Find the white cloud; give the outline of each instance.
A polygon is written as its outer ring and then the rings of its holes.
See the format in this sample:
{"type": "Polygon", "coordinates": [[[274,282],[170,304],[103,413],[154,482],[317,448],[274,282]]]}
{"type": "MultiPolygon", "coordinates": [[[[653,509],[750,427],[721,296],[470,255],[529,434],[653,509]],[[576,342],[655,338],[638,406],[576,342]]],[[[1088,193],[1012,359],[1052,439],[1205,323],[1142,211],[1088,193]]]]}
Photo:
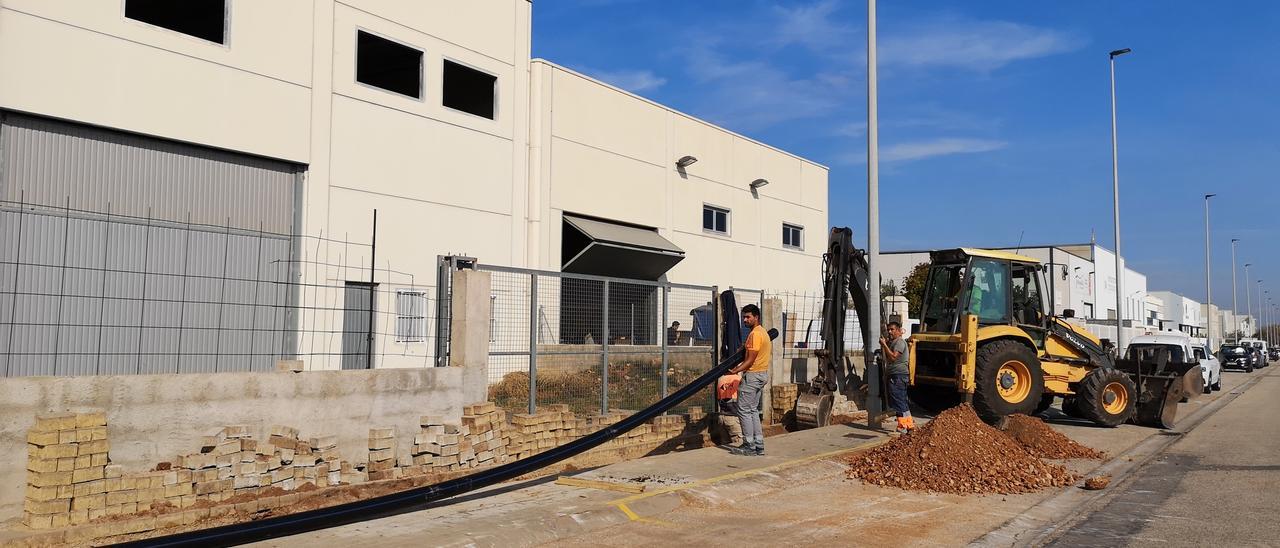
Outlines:
{"type": "Polygon", "coordinates": [[[979,21],[949,17],[909,26],[904,33],[887,35],[880,42],[880,59],[883,64],[922,67],[952,67],[986,72],[994,70],[1016,61],[1047,56],[1076,50],[1088,43],[1086,39],[1074,33],[1004,21],[979,21]]]}
{"type": "Polygon", "coordinates": [[[768,35],[771,42],[777,45],[801,44],[816,51],[820,51],[841,46],[847,42],[851,31],[848,26],[836,23],[832,16],[838,7],[837,1],[827,0],[822,2],[790,8],[779,6],[773,8],[778,21],[768,35]]]}
{"type": "Polygon", "coordinates": [[[833,133],[838,136],[851,137],[855,138],[865,136],[867,129],[867,124],[864,120],[860,122],[852,122],[846,123],[835,128],[833,133]]]}
{"type": "Polygon", "coordinates": [[[579,68],[580,71],[597,79],[626,90],[637,93],[658,88],[667,83],[667,79],[659,76],[649,70],[595,70],[583,68],[579,68]]]}
{"type": "Polygon", "coordinates": [[[938,138],[929,140],[899,143],[883,147],[880,153],[881,159],[888,162],[920,160],[925,158],[948,155],[987,152],[1005,148],[1008,143],[1004,141],[984,139],[964,138],[938,138]]]}

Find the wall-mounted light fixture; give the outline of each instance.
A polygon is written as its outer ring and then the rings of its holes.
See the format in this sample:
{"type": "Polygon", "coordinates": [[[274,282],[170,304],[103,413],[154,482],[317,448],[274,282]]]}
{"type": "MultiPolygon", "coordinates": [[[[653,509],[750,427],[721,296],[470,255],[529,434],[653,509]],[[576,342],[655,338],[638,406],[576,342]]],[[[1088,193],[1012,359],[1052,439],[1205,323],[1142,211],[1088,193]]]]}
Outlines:
{"type": "Polygon", "coordinates": [[[698,160],[697,158],[691,155],[686,155],[676,160],[676,166],[680,168],[685,168],[697,162],[698,160]]]}
{"type": "Polygon", "coordinates": [[[768,180],[761,178],[755,180],[750,183],[750,188],[754,190],[769,184],[768,180]]]}

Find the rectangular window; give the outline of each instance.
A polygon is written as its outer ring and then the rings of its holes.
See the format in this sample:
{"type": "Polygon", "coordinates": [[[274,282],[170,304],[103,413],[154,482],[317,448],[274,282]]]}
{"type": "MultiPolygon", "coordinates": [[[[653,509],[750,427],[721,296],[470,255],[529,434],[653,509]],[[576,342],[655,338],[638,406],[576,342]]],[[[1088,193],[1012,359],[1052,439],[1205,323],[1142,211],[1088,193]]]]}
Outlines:
{"type": "Polygon", "coordinates": [[[782,225],[783,233],[783,246],[795,249],[803,249],[803,227],[785,223],[782,225]]]}
{"type": "Polygon", "coordinates": [[[445,59],[443,63],[442,85],[443,89],[443,106],[489,119],[495,119],[495,101],[497,77],[462,64],[445,59]]]}
{"type": "Polygon", "coordinates": [[[729,210],[704,204],[703,215],[703,227],[705,231],[728,235],[729,230],[729,210]]]}
{"type": "Polygon", "coordinates": [[[425,291],[413,290],[396,290],[396,321],[395,338],[396,342],[407,343],[424,342],[426,338],[427,325],[425,313],[427,304],[425,291]]]}
{"type": "Polygon", "coordinates": [[[227,13],[225,0],[183,0],[179,2],[171,0],[125,0],[124,17],[219,44],[226,44],[226,35],[227,13]]]}
{"type": "Polygon", "coordinates": [[[417,99],[422,98],[422,51],[363,31],[357,31],[356,66],[356,80],[361,83],[417,99]]]}

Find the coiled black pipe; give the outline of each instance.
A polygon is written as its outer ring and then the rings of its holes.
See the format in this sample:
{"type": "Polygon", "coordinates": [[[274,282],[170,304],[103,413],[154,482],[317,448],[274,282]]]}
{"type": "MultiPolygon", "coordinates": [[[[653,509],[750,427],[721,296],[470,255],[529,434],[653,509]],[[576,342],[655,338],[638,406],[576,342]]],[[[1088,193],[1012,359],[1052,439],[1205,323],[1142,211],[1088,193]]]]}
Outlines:
{"type": "MultiPolygon", "coordinates": [[[[743,359],[744,351],[740,349],[706,373],[654,404],[614,424],[574,441],[530,457],[448,481],[369,499],[261,520],[144,539],[121,544],[121,546],[226,546],[259,541],[374,519],[400,513],[523,475],[585,452],[629,431],[676,406],[716,380],[743,359]]],[[[770,339],[776,339],[778,331],[772,328],[768,332],[770,339]]]]}

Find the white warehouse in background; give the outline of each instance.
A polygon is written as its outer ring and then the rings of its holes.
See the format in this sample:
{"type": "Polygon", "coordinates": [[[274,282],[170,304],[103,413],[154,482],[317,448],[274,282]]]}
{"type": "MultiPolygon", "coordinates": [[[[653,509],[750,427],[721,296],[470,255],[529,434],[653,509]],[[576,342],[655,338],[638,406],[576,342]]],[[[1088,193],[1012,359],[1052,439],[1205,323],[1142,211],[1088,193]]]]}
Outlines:
{"type": "MultiPolygon", "coordinates": [[[[329,311],[264,320],[285,322],[278,341],[247,340],[247,346],[294,347],[309,355],[343,357],[307,363],[311,368],[370,367],[362,352],[370,339],[366,307],[390,317],[387,329],[376,328],[380,368],[431,364],[424,309],[433,307],[438,255],[468,255],[488,264],[697,284],[797,291],[816,290],[827,229],[827,168],[531,56],[532,4],[526,0],[391,2],[380,0],[184,0],[182,11],[161,0],[90,2],[0,0],[0,207],[7,224],[15,211],[64,208],[94,224],[121,214],[156,223],[199,225],[245,240],[196,253],[227,255],[223,268],[253,279],[271,264],[294,289],[276,309],[329,311]],[[376,268],[376,302],[369,303],[370,267],[376,268]],[[251,246],[258,238],[267,242],[255,260],[251,246]],[[373,211],[377,211],[376,263],[374,257],[373,211]]],[[[185,247],[153,249],[161,268],[185,272],[185,247]]],[[[167,361],[138,360],[119,372],[171,372],[167,361]]],[[[153,343],[168,348],[166,336],[148,334],[122,356],[153,343]]],[[[225,322],[248,322],[250,332],[264,319],[218,315],[219,333],[225,322]]],[[[147,319],[182,325],[189,320],[175,311],[147,319]]],[[[263,370],[264,365],[240,359],[230,370],[263,370]]],[[[44,363],[22,374],[55,374],[44,363]]],[[[156,247],[140,239],[112,245],[156,247]]],[[[209,371],[228,369],[210,359],[209,371]]]]}

